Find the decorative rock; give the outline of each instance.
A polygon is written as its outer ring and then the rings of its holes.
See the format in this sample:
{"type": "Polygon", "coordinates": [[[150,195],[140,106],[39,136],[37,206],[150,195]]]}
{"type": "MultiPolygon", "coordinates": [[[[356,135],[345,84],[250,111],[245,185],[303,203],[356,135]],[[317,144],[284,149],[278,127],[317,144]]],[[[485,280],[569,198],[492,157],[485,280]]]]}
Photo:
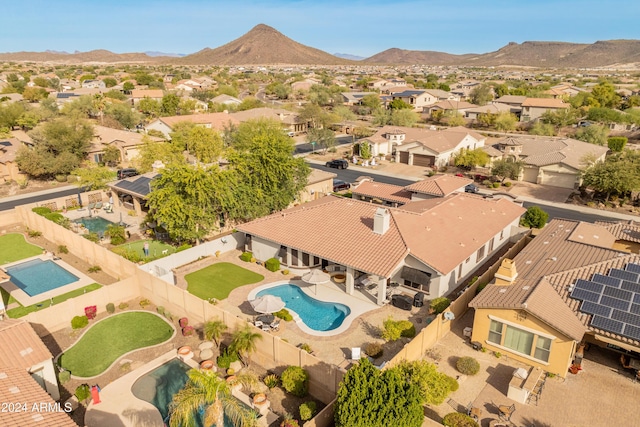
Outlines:
{"type": "Polygon", "coordinates": [[[207,348],[207,349],[202,350],[200,354],[200,358],[204,360],[211,359],[213,356],[213,352],[212,350],[207,348]]]}
{"type": "Polygon", "coordinates": [[[199,344],[198,348],[201,350],[210,349],[212,349],[214,345],[213,342],[209,341],[203,341],[203,342],[199,344]]]}

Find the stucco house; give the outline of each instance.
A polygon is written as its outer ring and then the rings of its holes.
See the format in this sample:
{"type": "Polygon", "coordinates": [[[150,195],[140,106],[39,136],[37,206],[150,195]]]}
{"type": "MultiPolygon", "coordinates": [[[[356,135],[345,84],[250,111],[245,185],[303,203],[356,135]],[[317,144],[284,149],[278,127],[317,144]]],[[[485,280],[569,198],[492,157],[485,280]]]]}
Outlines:
{"type": "Polygon", "coordinates": [[[412,106],[416,110],[422,111],[425,106],[431,105],[436,103],[440,101],[439,97],[425,90],[417,90],[407,90],[400,92],[396,92],[391,94],[391,101],[398,99],[402,100],[407,104],[412,106]]]}
{"type": "Polygon", "coordinates": [[[636,254],[639,247],[640,223],[592,223],[554,219],[512,260],[505,260],[496,275],[495,281],[482,290],[469,304],[475,311],[471,339],[494,351],[500,351],[519,361],[564,377],[573,363],[581,363],[581,344],[589,343],[620,353],[640,353],[640,322],[634,298],[640,297],[640,256],[636,254]]]}
{"type": "Polygon", "coordinates": [[[458,192],[443,198],[410,202],[395,208],[352,199],[329,196],[237,226],[238,230],[245,234],[245,250],[251,251],[259,261],[275,257],[288,267],[302,269],[337,264],[344,267],[346,278],[344,291],[349,294],[364,292],[381,305],[387,301],[387,285],[393,282],[427,293],[431,299],[450,293],[472,274],[479,265],[505,244],[518,228],[518,221],[525,208],[505,199],[486,199],[480,196],[458,192]],[[368,279],[367,290],[355,287],[364,276],[368,279]]]}
{"type": "Polygon", "coordinates": [[[121,163],[126,167],[134,159],[139,155],[140,148],[146,141],[159,142],[163,139],[131,131],[121,130],[106,127],[98,125],[94,125],[94,137],[88,151],[88,158],[95,163],[104,163],[103,159],[104,151],[107,146],[114,146],[119,150],[121,163]]]}
{"type": "Polygon", "coordinates": [[[220,131],[224,130],[224,127],[230,124],[238,124],[239,122],[232,114],[224,113],[207,113],[203,114],[183,115],[177,116],[161,117],[153,121],[146,126],[146,131],[152,130],[156,130],[163,133],[168,141],[170,138],[170,134],[177,123],[184,122],[188,122],[195,123],[196,125],[220,131]]]}
{"type": "Polygon", "coordinates": [[[90,79],[88,80],[84,80],[82,83],[82,88],[97,89],[105,89],[106,85],[103,80],[94,79],[90,79]]]}
{"type": "Polygon", "coordinates": [[[308,127],[308,123],[302,120],[299,115],[289,110],[262,107],[233,113],[229,115],[239,122],[244,122],[250,120],[264,118],[279,121],[284,129],[297,133],[306,132],[308,127]]]}
{"type": "Polygon", "coordinates": [[[158,101],[161,101],[164,95],[163,91],[159,89],[133,89],[131,92],[131,101],[132,105],[137,105],[142,99],[147,98],[158,101]]]}
{"type": "Polygon", "coordinates": [[[521,122],[534,121],[540,118],[546,111],[555,111],[563,109],[567,109],[571,106],[560,99],[550,98],[528,98],[521,104],[522,110],[520,120],[521,122]]]}
{"type": "Polygon", "coordinates": [[[468,110],[477,107],[477,105],[465,101],[453,100],[444,100],[428,106],[423,107],[423,113],[431,114],[436,111],[442,111],[447,112],[464,114],[468,110]]]}
{"type": "Polygon", "coordinates": [[[243,102],[241,100],[235,97],[225,94],[221,94],[211,99],[211,102],[214,103],[228,105],[239,105],[243,102]]]}
{"type": "Polygon", "coordinates": [[[0,139],[0,183],[11,181],[16,181],[25,177],[20,171],[16,162],[16,154],[21,145],[20,141],[16,138],[10,138],[6,139],[0,139]]]}

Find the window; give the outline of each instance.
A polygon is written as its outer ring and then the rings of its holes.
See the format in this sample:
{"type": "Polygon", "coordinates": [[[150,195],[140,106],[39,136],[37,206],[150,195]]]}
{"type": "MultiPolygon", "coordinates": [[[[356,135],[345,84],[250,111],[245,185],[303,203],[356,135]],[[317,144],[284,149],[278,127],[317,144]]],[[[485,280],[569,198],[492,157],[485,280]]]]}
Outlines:
{"type": "Polygon", "coordinates": [[[507,325],[505,337],[503,345],[508,348],[523,354],[530,355],[534,338],[534,334],[507,325]]]}
{"type": "Polygon", "coordinates": [[[502,341],[502,334],[503,324],[494,320],[491,320],[490,329],[489,334],[488,341],[495,344],[501,345],[502,341]]]}
{"type": "Polygon", "coordinates": [[[485,248],[483,245],[477,252],[476,263],[483,259],[485,254],[485,248]]]}
{"type": "Polygon", "coordinates": [[[504,238],[504,230],[502,230],[500,234],[500,240],[503,240],[504,238]]]}
{"type": "Polygon", "coordinates": [[[550,349],[552,340],[546,337],[538,336],[537,338],[535,351],[534,354],[534,358],[548,362],[549,358],[550,349]]]}
{"type": "Polygon", "coordinates": [[[494,247],[494,239],[492,238],[489,242],[489,246],[488,251],[489,253],[493,251],[494,247]]]}
{"type": "Polygon", "coordinates": [[[472,257],[468,257],[465,261],[465,263],[469,263],[471,258],[472,257]]]}
{"type": "Polygon", "coordinates": [[[463,263],[462,265],[462,262],[459,266],[458,271],[458,280],[460,280],[462,276],[463,263]]]}

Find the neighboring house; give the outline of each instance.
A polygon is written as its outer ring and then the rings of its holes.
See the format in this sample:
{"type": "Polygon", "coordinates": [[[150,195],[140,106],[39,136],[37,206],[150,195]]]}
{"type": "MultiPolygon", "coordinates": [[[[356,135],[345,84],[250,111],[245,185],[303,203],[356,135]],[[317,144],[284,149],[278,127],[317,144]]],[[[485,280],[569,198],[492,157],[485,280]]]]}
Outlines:
{"type": "Polygon", "coordinates": [[[263,118],[276,120],[281,122],[283,129],[296,133],[306,132],[308,127],[308,123],[301,120],[298,114],[288,110],[280,109],[275,109],[264,107],[252,109],[233,113],[229,115],[239,122],[244,122],[250,120],[263,118]]]}
{"type": "Polygon", "coordinates": [[[84,80],[82,83],[82,88],[91,89],[105,89],[106,87],[104,81],[95,79],[96,80],[84,80]]]}
{"type": "Polygon", "coordinates": [[[441,199],[411,202],[397,208],[387,207],[352,199],[329,196],[237,226],[238,230],[245,234],[245,250],[252,252],[256,258],[263,261],[273,257],[280,258],[281,264],[294,268],[307,268],[337,264],[346,267],[346,293],[362,292],[382,305],[387,301],[387,283],[395,282],[424,291],[431,298],[449,294],[468,278],[483,262],[508,242],[518,228],[519,219],[525,209],[505,199],[486,199],[480,196],[462,193],[451,195],[441,199]],[[358,290],[355,285],[364,275],[371,284],[366,289],[358,290]]]}
{"type": "Polygon", "coordinates": [[[518,179],[523,181],[565,188],[577,188],[581,182],[581,174],[588,166],[584,159],[591,158],[596,162],[604,161],[608,148],[569,138],[553,137],[518,136],[505,138],[490,147],[485,147],[485,151],[489,154],[493,161],[499,158],[505,159],[520,160],[524,163],[523,171],[518,179]]]}
{"type": "Polygon", "coordinates": [[[466,119],[476,120],[480,114],[490,114],[497,115],[504,112],[509,113],[514,113],[513,109],[514,108],[506,104],[496,103],[493,103],[482,106],[478,106],[473,108],[466,109],[464,113],[466,119]]]}
{"type": "MultiPolygon", "coordinates": [[[[23,98],[22,94],[14,93],[8,93],[6,94],[0,94],[0,103],[4,103],[5,102],[9,103],[22,101],[24,99],[23,98]]],[[[1,85],[0,88],[1,90],[1,85]]]]}
{"type": "Polygon", "coordinates": [[[373,136],[360,140],[360,143],[369,143],[371,147],[371,152],[373,156],[393,154],[396,162],[423,167],[444,166],[449,164],[453,154],[464,148],[473,149],[483,147],[485,143],[485,137],[464,127],[457,127],[440,130],[433,130],[421,128],[415,128],[388,126],[384,126],[373,136]]]}
{"type": "Polygon", "coordinates": [[[445,100],[432,105],[427,106],[423,108],[423,113],[433,114],[433,112],[438,111],[443,111],[446,113],[459,113],[464,115],[468,109],[477,107],[477,105],[464,101],[445,100]]]}
{"type": "Polygon", "coordinates": [[[519,110],[522,108],[522,104],[526,101],[527,97],[525,96],[509,95],[505,95],[492,101],[494,103],[506,104],[519,110]]]}
{"type": "Polygon", "coordinates": [[[225,94],[221,94],[211,99],[211,102],[214,103],[228,105],[238,105],[242,103],[243,102],[239,99],[235,97],[225,94]]]}
{"type": "Polygon", "coordinates": [[[57,378],[57,370],[53,362],[53,356],[28,322],[24,320],[6,318],[0,321],[0,356],[0,372],[3,368],[8,367],[20,369],[29,374],[34,381],[55,400],[60,400],[60,395],[57,378]]]}
{"type": "Polygon", "coordinates": [[[333,179],[338,176],[334,173],[328,172],[317,169],[312,169],[310,174],[307,179],[307,184],[306,186],[299,195],[295,203],[304,203],[321,198],[332,193],[333,191],[333,179]]]}
{"type": "Polygon", "coordinates": [[[145,131],[154,130],[162,132],[165,136],[167,140],[170,140],[170,134],[177,123],[184,122],[190,122],[200,126],[221,131],[230,124],[239,124],[238,120],[230,114],[226,113],[208,113],[206,114],[198,114],[177,116],[161,117],[153,121],[145,127],[145,131]]]}
{"type": "Polygon", "coordinates": [[[438,98],[438,102],[443,101],[460,101],[460,97],[456,95],[446,91],[438,89],[425,89],[425,91],[434,97],[438,98]]]}
{"type": "Polygon", "coordinates": [[[11,181],[17,181],[25,178],[25,175],[21,173],[16,162],[16,154],[21,145],[20,141],[16,138],[11,138],[7,139],[0,139],[0,183],[3,183],[11,181]]]}
{"type": "Polygon", "coordinates": [[[374,95],[378,96],[378,94],[374,92],[342,92],[343,101],[345,105],[360,105],[364,97],[368,95],[374,95]]]}
{"type": "Polygon", "coordinates": [[[425,106],[432,105],[438,102],[439,100],[438,96],[433,95],[429,92],[425,90],[412,90],[406,90],[402,92],[391,93],[391,100],[393,101],[399,99],[403,101],[407,104],[412,106],[416,110],[422,111],[425,106]]]}
{"type": "Polygon", "coordinates": [[[104,163],[103,159],[104,151],[107,146],[114,146],[119,150],[121,162],[126,168],[133,159],[137,158],[141,147],[145,142],[145,136],[148,141],[157,142],[161,142],[162,138],[153,137],[132,131],[120,130],[106,127],[98,125],[94,125],[94,137],[88,151],[88,158],[94,162],[99,163],[104,163]]]}
{"type": "Polygon", "coordinates": [[[490,350],[507,353],[509,357],[524,363],[539,367],[545,371],[565,377],[571,364],[581,362],[580,343],[589,343],[620,353],[640,353],[640,318],[635,301],[640,300],[640,256],[628,252],[628,242],[637,251],[639,247],[640,223],[592,223],[554,219],[512,260],[505,260],[495,276],[495,280],[481,291],[469,305],[475,309],[471,341],[479,342],[490,350]],[[611,232],[616,229],[623,230],[617,235],[611,232]]]}
{"type": "Polygon", "coordinates": [[[137,105],[142,99],[147,98],[152,99],[157,101],[161,101],[164,95],[163,91],[159,89],[133,89],[131,92],[131,101],[132,105],[137,105]]]}
{"type": "Polygon", "coordinates": [[[524,122],[529,121],[534,121],[540,118],[546,111],[555,111],[563,109],[567,109],[571,106],[560,99],[548,98],[527,98],[522,104],[522,111],[520,121],[524,122]]]}

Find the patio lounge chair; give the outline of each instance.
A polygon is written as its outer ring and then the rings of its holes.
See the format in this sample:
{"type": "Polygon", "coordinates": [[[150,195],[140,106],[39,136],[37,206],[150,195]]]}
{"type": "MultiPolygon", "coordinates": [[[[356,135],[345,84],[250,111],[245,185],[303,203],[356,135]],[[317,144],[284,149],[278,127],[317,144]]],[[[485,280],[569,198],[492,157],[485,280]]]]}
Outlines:
{"type": "Polygon", "coordinates": [[[351,360],[357,361],[361,359],[362,356],[360,347],[356,347],[351,349],[351,360]]]}
{"type": "Polygon", "coordinates": [[[270,325],[271,329],[278,332],[280,324],[280,319],[275,319],[270,325]]]}
{"type": "Polygon", "coordinates": [[[269,325],[263,324],[261,326],[261,330],[265,332],[271,332],[271,327],[269,325]]]}
{"type": "Polygon", "coordinates": [[[265,324],[262,321],[258,320],[257,319],[254,323],[255,326],[259,328],[260,328],[265,324]]]}
{"type": "Polygon", "coordinates": [[[515,403],[510,406],[502,405],[498,406],[499,414],[499,419],[503,421],[510,421],[510,420],[512,416],[515,411],[515,403]]]}

